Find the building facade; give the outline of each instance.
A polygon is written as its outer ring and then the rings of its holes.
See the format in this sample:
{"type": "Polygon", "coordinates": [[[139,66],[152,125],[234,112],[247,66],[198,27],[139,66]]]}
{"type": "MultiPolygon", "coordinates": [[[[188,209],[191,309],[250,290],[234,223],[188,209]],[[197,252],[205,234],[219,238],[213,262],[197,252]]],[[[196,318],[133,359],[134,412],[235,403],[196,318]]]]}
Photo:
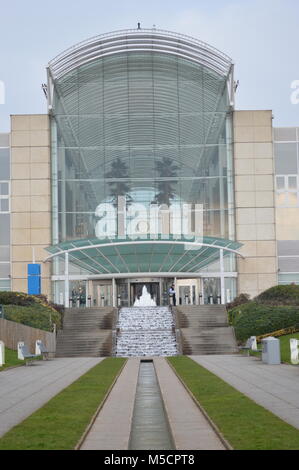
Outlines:
{"type": "Polygon", "coordinates": [[[231,59],[205,43],[183,35],[157,30],[123,30],[99,36],[74,46],[51,61],[48,68],[48,113],[44,115],[11,116],[11,135],[0,134],[0,214],[1,222],[0,251],[0,288],[27,292],[29,264],[41,264],[41,291],[56,302],[68,305],[132,305],[145,285],[158,304],[167,304],[169,287],[174,284],[178,303],[226,303],[242,292],[254,296],[277,283],[299,282],[297,260],[299,239],[295,215],[298,205],[298,130],[273,129],[272,111],[235,111],[234,106],[234,67],[231,59]]]}

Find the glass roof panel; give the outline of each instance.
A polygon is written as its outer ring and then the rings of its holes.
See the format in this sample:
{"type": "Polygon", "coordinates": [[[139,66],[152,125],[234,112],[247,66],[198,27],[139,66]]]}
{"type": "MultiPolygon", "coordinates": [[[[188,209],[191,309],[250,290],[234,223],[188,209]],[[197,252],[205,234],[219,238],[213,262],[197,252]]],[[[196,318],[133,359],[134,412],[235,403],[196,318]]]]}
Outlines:
{"type": "Polygon", "coordinates": [[[165,240],[149,241],[140,241],[136,242],[123,240],[114,242],[96,239],[75,240],[48,247],[47,250],[53,256],[57,253],[62,257],[67,250],[70,255],[70,262],[89,270],[92,274],[96,273],[101,274],[107,274],[133,272],[150,272],[154,273],[165,272],[196,272],[200,271],[213,262],[219,260],[219,251],[222,246],[224,249],[224,256],[232,252],[225,249],[236,250],[242,245],[234,241],[217,238],[205,237],[202,242],[202,245],[192,245],[190,250],[190,245],[185,245],[180,241],[165,240]],[[73,247],[82,248],[77,249],[73,247]]]}

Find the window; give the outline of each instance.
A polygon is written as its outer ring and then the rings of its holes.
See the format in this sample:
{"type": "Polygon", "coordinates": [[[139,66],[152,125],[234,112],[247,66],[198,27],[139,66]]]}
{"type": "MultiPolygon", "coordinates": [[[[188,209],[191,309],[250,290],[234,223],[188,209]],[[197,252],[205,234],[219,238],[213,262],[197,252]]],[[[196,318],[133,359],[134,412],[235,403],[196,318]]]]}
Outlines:
{"type": "Polygon", "coordinates": [[[286,175],[287,174],[298,174],[297,155],[297,143],[276,143],[274,147],[275,149],[275,156],[276,174],[286,175]]]}
{"type": "Polygon", "coordinates": [[[9,148],[0,148],[0,179],[3,180],[9,180],[10,178],[10,157],[9,148]]]}
{"type": "Polygon", "coordinates": [[[4,246],[8,246],[10,243],[10,214],[1,214],[0,212],[0,245],[4,246]]]}
{"type": "Polygon", "coordinates": [[[276,175],[276,203],[277,207],[299,207],[299,194],[298,175],[276,175]]]}
{"type": "Polygon", "coordinates": [[[10,199],[9,200],[10,191],[10,183],[6,181],[0,181],[0,213],[8,213],[10,210],[10,203],[9,205],[10,199]]]}

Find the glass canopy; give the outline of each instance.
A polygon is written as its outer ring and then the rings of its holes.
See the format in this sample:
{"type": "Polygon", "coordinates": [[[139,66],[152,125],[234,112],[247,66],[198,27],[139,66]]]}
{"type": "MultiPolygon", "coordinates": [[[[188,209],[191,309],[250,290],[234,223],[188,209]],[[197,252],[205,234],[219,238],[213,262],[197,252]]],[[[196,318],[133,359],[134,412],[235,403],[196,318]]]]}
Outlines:
{"type": "Polygon", "coordinates": [[[93,274],[108,274],[127,273],[194,273],[199,272],[219,259],[219,253],[222,248],[224,257],[233,254],[240,254],[237,250],[242,244],[228,240],[209,237],[205,237],[200,244],[195,241],[179,240],[117,240],[109,241],[96,238],[75,240],[62,243],[46,248],[51,255],[46,260],[58,257],[63,257],[68,252],[69,262],[93,274]]]}

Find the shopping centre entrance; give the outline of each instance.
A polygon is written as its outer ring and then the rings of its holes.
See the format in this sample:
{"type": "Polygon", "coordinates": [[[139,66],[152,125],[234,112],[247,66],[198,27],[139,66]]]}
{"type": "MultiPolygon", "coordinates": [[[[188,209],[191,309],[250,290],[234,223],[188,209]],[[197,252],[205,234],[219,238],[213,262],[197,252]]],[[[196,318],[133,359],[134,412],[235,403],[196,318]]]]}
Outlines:
{"type": "Polygon", "coordinates": [[[236,295],[236,281],[237,277],[236,256],[244,256],[237,249],[241,244],[229,240],[207,237],[201,242],[190,242],[175,240],[154,240],[101,242],[97,239],[76,240],[47,248],[51,255],[44,261],[57,260],[53,265],[54,274],[52,275],[54,299],[56,303],[64,304],[66,308],[74,305],[92,307],[131,307],[141,297],[143,290],[157,306],[165,306],[171,303],[169,288],[174,285],[177,305],[224,304],[231,301],[236,295]],[[90,274],[85,274],[87,269],[90,274]]]}
{"type": "MultiPolygon", "coordinates": [[[[220,278],[212,277],[206,278],[183,279],[175,278],[143,278],[108,280],[96,280],[88,281],[89,301],[85,304],[92,306],[105,307],[109,306],[126,307],[131,306],[142,297],[144,286],[152,301],[158,306],[165,306],[173,303],[172,298],[169,294],[170,287],[174,285],[176,294],[176,305],[188,305],[217,304],[221,304],[221,285],[220,278]]],[[[230,298],[230,289],[226,289],[226,295],[230,298]]]]}

